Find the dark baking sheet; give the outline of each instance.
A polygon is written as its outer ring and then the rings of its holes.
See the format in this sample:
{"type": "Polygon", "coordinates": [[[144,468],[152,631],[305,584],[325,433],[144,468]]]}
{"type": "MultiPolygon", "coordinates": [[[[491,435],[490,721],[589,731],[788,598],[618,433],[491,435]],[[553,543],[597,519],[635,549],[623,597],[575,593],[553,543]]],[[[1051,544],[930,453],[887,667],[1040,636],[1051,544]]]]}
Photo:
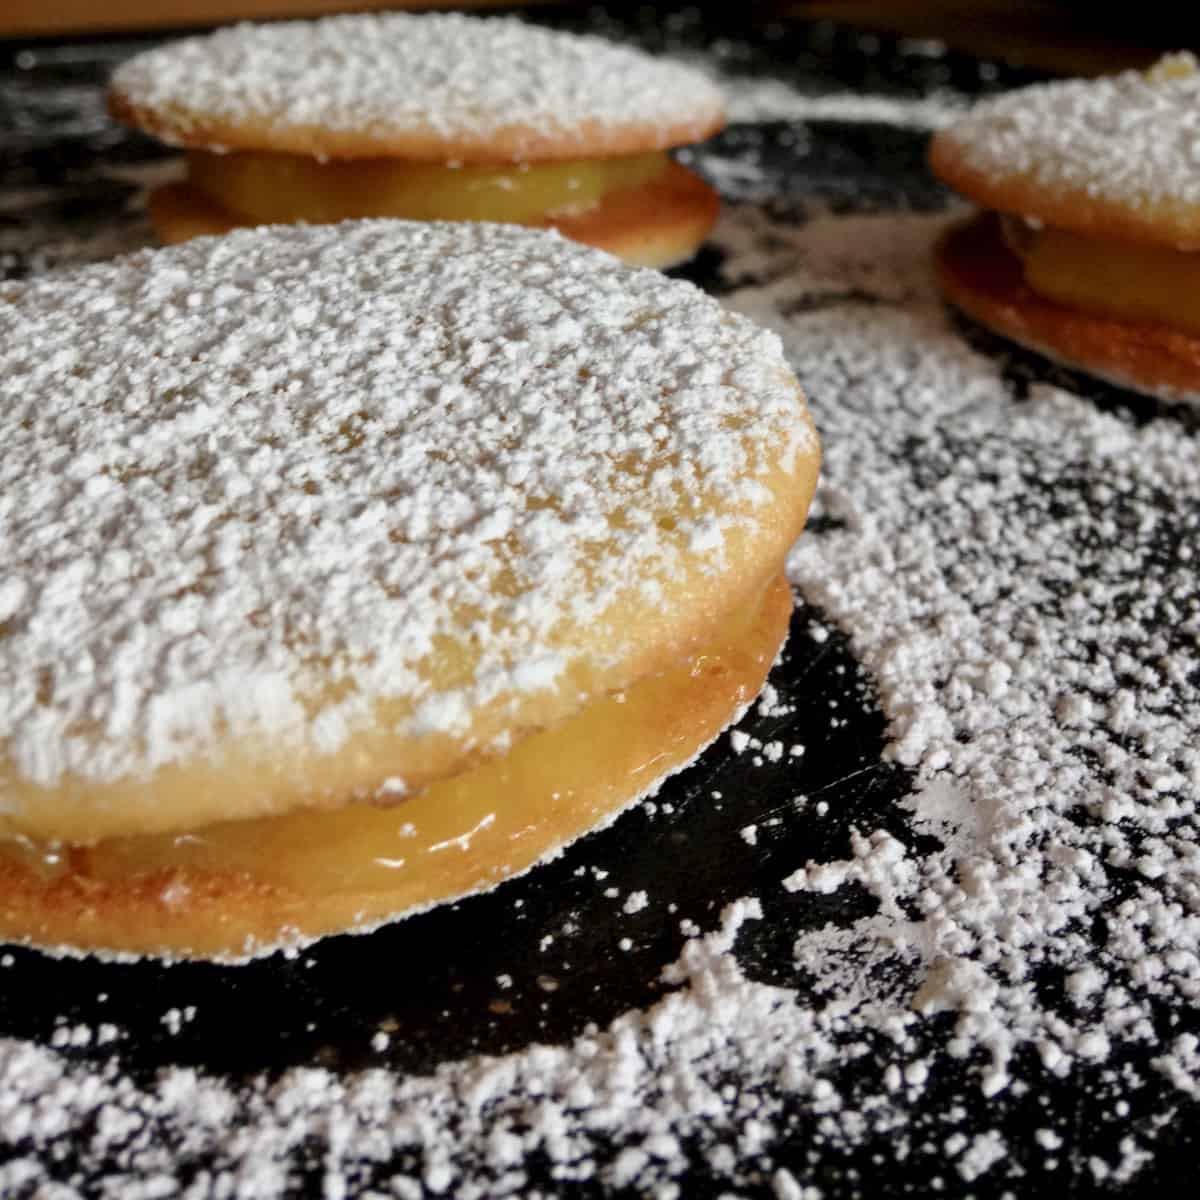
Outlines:
{"type": "MultiPolygon", "coordinates": [[[[807,753],[777,766],[734,753],[725,737],[656,797],[549,865],[499,890],[365,936],[329,939],[300,954],[231,967],[56,960],[15,948],[0,975],[0,1034],[48,1043],[61,1025],[113,1023],[126,1033],[115,1048],[134,1078],[145,1083],[163,1065],[192,1065],[234,1080],[308,1063],[344,1070],[366,1065],[421,1072],[471,1053],[503,1053],[537,1042],[559,1043],[662,995],[661,969],[680,953],[684,917],[711,929],[723,904],[747,894],[762,896],[767,918],[744,927],[736,952],[749,977],[795,989],[798,1004],[824,1002],[790,963],[788,949],[799,931],[868,914],[877,902],[854,884],[829,896],[785,893],[777,882],[802,859],[841,859],[852,828],[883,828],[920,854],[924,844],[894,804],[911,786],[906,771],[884,760],[885,728],[872,683],[854,660],[846,638],[800,600],[788,649],[771,679],[792,710],[785,715],[748,714],[740,728],[760,739],[803,742],[807,753]],[[652,905],[626,917],[604,890],[650,890],[652,905]],[[790,803],[798,793],[828,802],[821,817],[790,803]],[[193,1007],[196,1014],[172,1032],[163,1013],[193,1007]],[[751,822],[762,831],[754,846],[738,835],[751,822]],[[385,1051],[370,1044],[381,1027],[392,1033],[385,1051]]],[[[868,1133],[851,1146],[811,1137],[813,1115],[799,1099],[784,1100],[772,1160],[828,1197],[867,1195],[1147,1195],[1186,1178],[1200,1148],[1197,1104],[1179,1096],[1169,1125],[1155,1128],[1152,1158],[1127,1182],[1100,1181],[1086,1163],[1163,1110],[1163,1088],[1152,1081],[1113,1092],[1114,1061],[1057,1080],[1029,1050],[1016,1059],[1018,1087],[984,1100],[974,1068],[945,1052],[952,1017],[924,1023],[935,1078],[902,1122],[906,1151],[901,1161],[893,1133],[868,1133]],[[954,1109],[963,1110],[955,1129],[1000,1129],[1010,1152],[1004,1166],[968,1184],[950,1170],[942,1128],[954,1109]],[[1052,1170],[1034,1137],[1049,1115],[1074,1133],[1069,1155],[1052,1170]]],[[[119,168],[157,163],[161,149],[107,121],[100,96],[111,65],[154,39],[133,38],[0,45],[0,267],[10,278],[131,248],[147,238],[133,184],[119,178],[119,168]]],[[[634,39],[651,48],[707,47],[729,73],[779,77],[816,94],[862,91],[915,98],[943,86],[974,94],[1027,80],[1015,71],[820,24],[789,27],[650,10],[626,18],[600,13],[555,15],[554,22],[634,39]]],[[[924,170],[925,133],[882,124],[811,123],[802,159],[784,122],[731,127],[711,149],[724,159],[750,154],[772,182],[772,215],[801,222],[813,201],[845,212],[940,208],[947,198],[924,170]]],[[[962,322],[962,336],[1003,361],[1016,396],[1038,380],[1074,385],[1101,404],[1143,420],[1163,416],[1161,408],[1120,390],[1086,382],[962,322]]],[[[546,1163],[529,1162],[530,1190],[583,1196],[605,1194],[600,1183],[556,1181],[546,1163]]],[[[727,1185],[711,1177],[697,1137],[681,1195],[726,1195],[727,1185]]],[[[708,249],[680,273],[717,293],[729,288],[718,254],[708,249]]],[[[859,1046],[835,1070],[843,1094],[852,1100],[865,1073],[859,1046]]],[[[736,1195],[775,1195],[769,1176],[747,1167],[736,1195]]],[[[297,1193],[320,1191],[319,1155],[297,1176],[297,1193]]],[[[51,1170],[61,1180],[74,1179],[78,1164],[68,1144],[51,1170]]],[[[1174,1030],[1197,1027],[1194,1010],[1163,1014],[1174,1030]]],[[[81,1061],[101,1062],[113,1047],[63,1050],[81,1061]]],[[[872,1079],[891,1050],[883,1041],[869,1048],[872,1079]]],[[[0,1162],[30,1153],[29,1142],[0,1146],[0,1162]]],[[[1179,411],[1167,414],[1185,436],[1195,420],[1179,411]]],[[[74,1181],[85,1191],[100,1191],[102,1177],[74,1181]]]]}

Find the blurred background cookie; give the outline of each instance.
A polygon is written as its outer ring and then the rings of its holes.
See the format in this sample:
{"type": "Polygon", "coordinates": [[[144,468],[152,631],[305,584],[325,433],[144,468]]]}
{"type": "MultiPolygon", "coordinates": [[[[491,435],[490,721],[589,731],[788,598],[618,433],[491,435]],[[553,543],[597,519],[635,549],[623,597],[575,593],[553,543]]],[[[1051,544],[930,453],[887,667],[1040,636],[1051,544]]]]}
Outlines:
{"type": "Polygon", "coordinates": [[[978,320],[1015,340],[1099,375],[1167,399],[1200,395],[1200,79],[1193,56],[1180,53],[1163,59],[1148,72],[1038,85],[979,103],[971,113],[935,135],[929,156],[934,172],[987,213],[948,235],[938,249],[938,275],[948,299],[978,320]]]}
{"type": "Polygon", "coordinates": [[[243,225],[301,221],[322,223],[362,217],[499,221],[550,227],[640,265],[666,266],[689,258],[717,218],[718,196],[704,181],[666,155],[667,149],[706,138],[723,125],[722,96],[703,74],[594,37],[536,28],[516,20],[394,13],[228,28],[140,54],[115,71],[109,105],[117,117],[188,151],[188,181],[154,192],[149,209],[157,230],[167,243],[243,225]]]}

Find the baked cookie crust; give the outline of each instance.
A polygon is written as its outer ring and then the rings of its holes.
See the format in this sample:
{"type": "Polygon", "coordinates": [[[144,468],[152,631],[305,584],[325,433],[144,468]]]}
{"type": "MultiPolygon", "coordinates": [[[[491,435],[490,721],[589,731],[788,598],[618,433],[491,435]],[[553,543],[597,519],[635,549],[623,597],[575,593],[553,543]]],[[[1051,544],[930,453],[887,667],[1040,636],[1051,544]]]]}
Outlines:
{"type": "Polygon", "coordinates": [[[722,96],[701,72],[593,37],[547,30],[512,19],[436,14],[358,14],[259,26],[239,24],[202,37],[183,39],[135,57],[116,70],[109,89],[112,115],[173,145],[214,150],[255,149],[336,159],[387,157],[423,162],[500,163],[602,158],[658,150],[707,138],[724,124],[722,96]]]}
{"type": "Polygon", "coordinates": [[[1148,73],[1130,71],[1102,79],[1061,81],[1024,88],[979,103],[968,113],[934,135],[929,160],[935,174],[978,205],[1099,239],[1145,242],[1183,250],[1200,250],[1200,173],[1197,169],[1196,145],[1200,135],[1200,72],[1191,54],[1171,55],[1148,73]]]}
{"type": "Polygon", "coordinates": [[[948,300],[980,323],[1032,349],[1112,381],[1167,400],[1200,399],[1200,337],[1159,324],[1118,320],[1058,304],[1033,292],[1024,281],[1020,260],[1006,247],[998,218],[994,213],[982,213],[949,230],[940,241],[935,252],[937,279],[948,300]]]}

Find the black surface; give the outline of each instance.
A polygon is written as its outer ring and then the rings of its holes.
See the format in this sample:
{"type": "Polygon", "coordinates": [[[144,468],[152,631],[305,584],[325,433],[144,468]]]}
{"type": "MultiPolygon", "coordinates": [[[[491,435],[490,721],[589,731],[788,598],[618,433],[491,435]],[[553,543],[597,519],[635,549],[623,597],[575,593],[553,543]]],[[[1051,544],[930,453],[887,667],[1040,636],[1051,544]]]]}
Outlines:
{"type": "MultiPolygon", "coordinates": [[[[884,828],[919,852],[924,847],[893,802],[909,788],[905,772],[881,760],[885,727],[872,690],[836,630],[823,642],[808,636],[820,614],[800,605],[786,656],[771,678],[794,710],[785,716],[748,715],[741,727],[758,738],[804,743],[807,752],[782,772],[732,753],[725,737],[660,794],[552,864],[497,891],[363,937],[332,938],[290,960],[278,957],[240,967],[52,960],[23,949],[0,975],[0,1034],[47,1040],[59,1023],[111,1021],[131,1035],[118,1045],[124,1063],[143,1081],[163,1064],[192,1064],[236,1079],[306,1063],[348,1068],[367,1063],[420,1071],[480,1050],[499,1054],[538,1041],[560,1042],[661,995],[660,972],[680,951],[684,917],[710,929],[722,904],[750,893],[763,896],[768,919],[746,927],[736,950],[750,977],[793,987],[801,1004],[823,1002],[790,964],[789,946],[800,930],[861,917],[876,901],[847,887],[830,897],[782,892],[777,880],[796,863],[796,846],[818,861],[845,858],[851,826],[884,828]],[[654,903],[637,915],[614,919],[628,892],[649,887],[654,903]],[[194,1005],[197,1015],[172,1035],[161,1021],[164,1011],[194,1005]],[[381,1025],[394,1031],[383,1055],[369,1049],[381,1025]],[[761,827],[754,847],[737,835],[750,822],[761,827]],[[801,792],[811,801],[802,814],[791,801],[801,792]],[[815,799],[829,801],[827,815],[815,816],[815,799]],[[511,990],[497,988],[501,973],[513,976],[511,990]]],[[[1154,1133],[1155,1159],[1127,1185],[1102,1187],[1085,1171],[1051,1174],[1030,1134],[1048,1121],[1075,1130],[1074,1154],[1112,1158],[1117,1140],[1162,1109],[1154,1080],[1122,1089],[1128,1112],[1115,1106],[1111,1080],[1119,1059],[1057,1081],[1031,1052],[1020,1054],[1016,1072],[1024,1087],[983,1101],[969,1063],[937,1056],[932,1082],[906,1124],[910,1154],[899,1164],[891,1136],[879,1133],[844,1149],[812,1136],[816,1115],[789,1099],[776,1119],[786,1146],[775,1159],[822,1188],[824,1197],[971,1194],[1149,1195],[1187,1179],[1200,1149],[1195,1108],[1181,1101],[1177,1122],[1154,1133]],[[959,1105],[1005,1135],[1025,1180],[987,1176],[968,1187],[947,1170],[943,1120],[959,1105]]],[[[98,92],[111,66],[146,39],[0,46],[0,196],[34,188],[27,202],[0,209],[0,267],[12,277],[91,253],[89,238],[120,228],[141,236],[133,185],[100,176],[101,168],[154,161],[160,149],[106,121],[98,92]],[[77,243],[63,253],[64,231],[77,243]]],[[[554,15],[553,22],[636,38],[651,47],[719,44],[722,68],[733,73],[773,73],[815,93],[858,89],[912,97],[946,86],[977,93],[1026,78],[957,55],[931,56],[883,39],[865,39],[825,24],[789,28],[642,10],[626,20],[599,13],[554,15]]],[[[772,213],[801,220],[814,199],[843,210],[936,209],[946,198],[923,170],[924,134],[878,125],[814,124],[802,162],[794,153],[794,129],[780,123],[729,129],[715,145],[727,157],[752,152],[773,183],[772,213]]],[[[1072,376],[963,322],[963,337],[1003,362],[1015,395],[1036,380],[1071,382],[1072,376]]],[[[849,1104],[860,1087],[878,1088],[878,1063],[890,1053],[882,1041],[857,1058],[848,1052],[838,1078],[849,1104]]],[[[1092,386],[1097,402],[1144,421],[1163,408],[1119,390],[1092,386]]],[[[744,281],[722,277],[720,257],[708,250],[680,273],[718,292],[744,281]]],[[[699,1168],[682,1183],[684,1196],[715,1196],[725,1190],[699,1168]]],[[[932,1020],[925,1031],[932,1051],[940,1046],[948,1026],[932,1020]]],[[[554,1187],[542,1164],[531,1163],[531,1181],[554,1187]]],[[[96,1048],[63,1052],[85,1060],[109,1053],[96,1048]]],[[[772,1195],[766,1180],[736,1193],[772,1195]]],[[[599,1195],[598,1184],[579,1184],[570,1194],[599,1195]]],[[[1170,416],[1191,429],[1195,417],[1176,411],[1170,416]]]]}

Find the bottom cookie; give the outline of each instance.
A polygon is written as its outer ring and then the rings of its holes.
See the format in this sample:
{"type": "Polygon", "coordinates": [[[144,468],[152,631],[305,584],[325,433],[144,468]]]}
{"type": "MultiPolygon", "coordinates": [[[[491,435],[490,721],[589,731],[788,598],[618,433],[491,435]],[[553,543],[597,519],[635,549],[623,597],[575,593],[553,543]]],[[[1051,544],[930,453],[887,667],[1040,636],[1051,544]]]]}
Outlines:
{"type": "Polygon", "coordinates": [[[738,716],[760,689],[786,635],[792,607],[790,587],[780,576],[717,630],[710,645],[672,669],[593,703],[567,722],[529,737],[509,753],[388,807],[360,804],[336,810],[219,824],[187,834],[114,838],[87,848],[0,842],[0,937],[64,951],[238,960],[342,930],[360,931],[496,885],[551,857],[572,840],[606,823],[688,763],[738,716]]]}
{"type": "Polygon", "coordinates": [[[1107,380],[1168,400],[1200,400],[1200,336],[1154,323],[1123,320],[1076,310],[1036,294],[1024,281],[1021,262],[1005,243],[998,216],[986,211],[947,231],[934,252],[938,282],[948,300],[974,319],[1018,343],[1107,380]]]}

